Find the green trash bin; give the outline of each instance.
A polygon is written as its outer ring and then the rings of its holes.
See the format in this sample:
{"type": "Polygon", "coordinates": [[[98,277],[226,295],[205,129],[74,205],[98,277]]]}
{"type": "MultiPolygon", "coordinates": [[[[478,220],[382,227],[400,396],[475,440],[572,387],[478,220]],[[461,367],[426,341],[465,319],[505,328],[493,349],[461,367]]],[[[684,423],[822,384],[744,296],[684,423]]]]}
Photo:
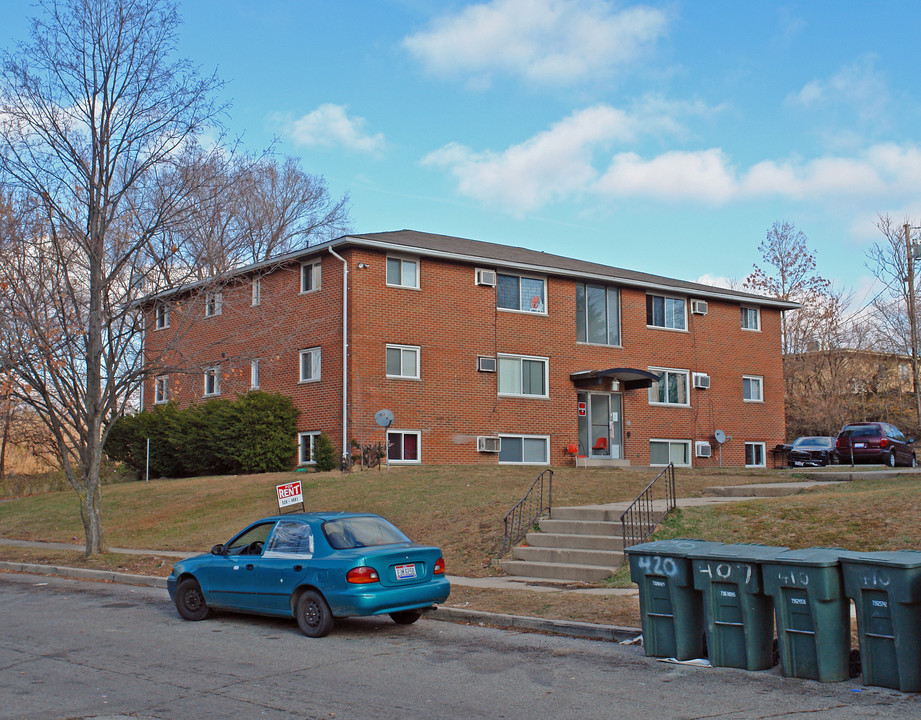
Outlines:
{"type": "Polygon", "coordinates": [[[676,539],[643,543],[626,548],[630,566],[631,580],[638,585],[644,650],[648,656],[674,658],[682,660],[704,657],[704,628],[700,593],[694,588],[689,553],[715,547],[721,543],[687,539],[676,539]]]}
{"type": "Polygon", "coordinates": [[[789,548],[750,544],[726,544],[689,555],[692,561],[694,584],[702,593],[708,656],[712,665],[757,670],[767,669],[773,666],[774,617],[772,599],[763,593],[761,569],[760,563],[772,559],[789,548]]]}
{"type": "Polygon", "coordinates": [[[847,680],[849,676],[850,644],[850,602],[845,593],[840,558],[848,552],[835,548],[810,548],[785,552],[762,562],[762,576],[765,593],[773,597],[781,664],[785,676],[817,680],[823,682],[837,682],[847,680]]]}
{"type": "Polygon", "coordinates": [[[921,552],[905,550],[892,552],[852,553],[841,558],[846,595],[855,601],[863,680],[864,684],[892,688],[907,692],[921,692],[921,552]]]}

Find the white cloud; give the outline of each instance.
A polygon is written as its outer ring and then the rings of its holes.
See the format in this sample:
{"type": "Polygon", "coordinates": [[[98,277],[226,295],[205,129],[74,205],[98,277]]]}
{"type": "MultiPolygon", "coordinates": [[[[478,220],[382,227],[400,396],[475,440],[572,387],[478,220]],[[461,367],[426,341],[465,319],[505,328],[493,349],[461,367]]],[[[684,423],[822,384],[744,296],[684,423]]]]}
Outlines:
{"type": "Polygon", "coordinates": [[[376,154],[382,151],[385,143],[383,133],[371,134],[365,131],[366,121],[363,117],[348,117],[345,106],[332,104],[323,104],[313,111],[296,119],[287,118],[283,120],[284,131],[296,144],[311,147],[329,147],[340,146],[352,150],[376,154]]]}
{"type": "Polygon", "coordinates": [[[889,100],[888,86],[884,75],[877,71],[875,66],[876,56],[869,52],[858,57],[855,62],[842,68],[832,76],[824,80],[816,79],[809,82],[799,91],[790,95],[786,100],[795,105],[827,112],[830,106],[844,105],[854,109],[862,120],[867,121],[885,117],[889,100]]]}
{"type": "Polygon", "coordinates": [[[485,86],[495,72],[519,76],[539,84],[563,85],[582,82],[632,62],[666,30],[667,18],[665,12],[641,5],[617,11],[605,0],[494,0],[465,8],[457,14],[438,18],[429,29],[404,38],[403,46],[432,72],[444,75],[469,75],[477,86],[485,86]]]}
{"type": "Polygon", "coordinates": [[[736,182],[725,155],[719,148],[696,152],[669,152],[646,161],[634,153],[623,153],[616,155],[608,169],[593,189],[602,195],[617,196],[638,196],[680,200],[694,199],[714,203],[725,202],[736,193],[736,182]]]}

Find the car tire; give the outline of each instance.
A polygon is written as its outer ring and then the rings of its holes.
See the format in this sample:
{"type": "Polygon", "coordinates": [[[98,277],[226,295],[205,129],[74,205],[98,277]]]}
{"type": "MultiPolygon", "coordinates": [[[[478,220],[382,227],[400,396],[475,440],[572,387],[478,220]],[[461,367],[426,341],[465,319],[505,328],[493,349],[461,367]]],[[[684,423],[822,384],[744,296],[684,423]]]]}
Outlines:
{"type": "Polygon", "coordinates": [[[409,625],[415,623],[422,615],[422,610],[406,610],[404,611],[390,613],[391,619],[396,623],[402,625],[409,625]]]}
{"type": "Polygon", "coordinates": [[[897,459],[894,451],[890,451],[890,452],[886,460],[886,464],[891,468],[896,467],[897,463],[897,459]]]}
{"type": "Polygon", "coordinates": [[[329,634],[333,627],[334,619],[325,598],[318,591],[307,590],[298,599],[295,610],[296,618],[300,629],[304,635],[313,638],[322,638],[329,634]]]}
{"type": "Polygon", "coordinates": [[[206,603],[204,595],[198,582],[192,578],[186,578],[177,585],[175,605],[180,616],[189,621],[200,621],[206,619],[212,612],[206,603]]]}

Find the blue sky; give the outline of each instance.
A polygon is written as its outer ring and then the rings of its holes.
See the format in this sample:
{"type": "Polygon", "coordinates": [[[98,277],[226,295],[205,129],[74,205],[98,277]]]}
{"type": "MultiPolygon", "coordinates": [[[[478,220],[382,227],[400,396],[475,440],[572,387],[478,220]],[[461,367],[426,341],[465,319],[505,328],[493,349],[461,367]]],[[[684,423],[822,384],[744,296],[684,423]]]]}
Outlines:
{"type": "MultiPolygon", "coordinates": [[[[299,157],[305,170],[325,176],[334,195],[350,193],[354,231],[373,232],[408,228],[531,248],[684,279],[731,278],[741,282],[760,258],[756,249],[774,220],[791,221],[807,235],[821,274],[854,291],[859,306],[874,294],[865,258],[866,247],[882,237],[875,226],[878,212],[921,226],[921,94],[919,86],[921,2],[876,0],[606,2],[602,0],[494,0],[479,2],[412,0],[183,0],[180,51],[207,71],[216,69],[227,82],[225,97],[233,102],[227,126],[255,151],[277,139],[279,152],[299,157]]],[[[27,3],[0,0],[0,44],[9,48],[27,32],[27,3]]]]}

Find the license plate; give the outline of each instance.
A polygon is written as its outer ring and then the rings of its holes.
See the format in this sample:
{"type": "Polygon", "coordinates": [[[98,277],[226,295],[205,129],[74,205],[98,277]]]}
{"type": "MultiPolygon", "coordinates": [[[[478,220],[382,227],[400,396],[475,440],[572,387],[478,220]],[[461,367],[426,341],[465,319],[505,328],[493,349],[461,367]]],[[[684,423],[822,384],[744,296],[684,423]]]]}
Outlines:
{"type": "Polygon", "coordinates": [[[801,461],[794,461],[794,466],[803,466],[805,462],[801,461]]]}
{"type": "Polygon", "coordinates": [[[404,565],[399,565],[395,566],[396,576],[397,580],[414,579],[417,577],[416,568],[415,564],[406,564],[404,565]]]}
{"type": "Polygon", "coordinates": [[[866,447],[866,443],[860,442],[856,442],[858,443],[854,443],[854,447],[857,448],[864,448],[866,447]]]}

